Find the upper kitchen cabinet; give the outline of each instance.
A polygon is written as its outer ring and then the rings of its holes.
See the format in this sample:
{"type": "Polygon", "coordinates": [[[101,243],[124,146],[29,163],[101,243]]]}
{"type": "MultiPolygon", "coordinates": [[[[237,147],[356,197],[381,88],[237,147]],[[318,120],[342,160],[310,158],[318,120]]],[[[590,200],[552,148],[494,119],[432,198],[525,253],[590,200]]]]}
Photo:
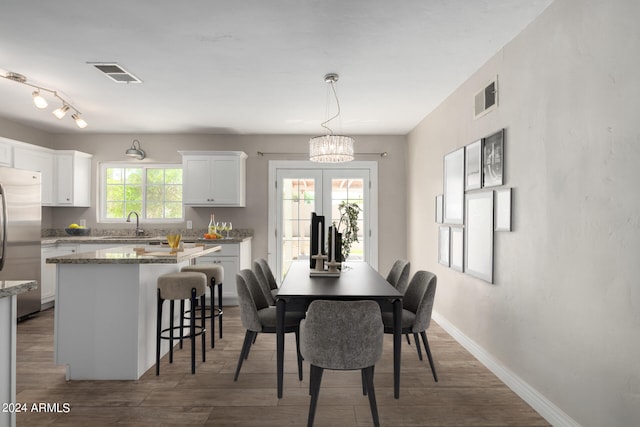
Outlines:
{"type": "Polygon", "coordinates": [[[90,207],[91,203],[91,155],[77,151],[71,150],[59,150],[55,152],[56,168],[56,206],[85,207],[90,207]]]}
{"type": "Polygon", "coordinates": [[[36,171],[41,172],[41,204],[44,206],[54,206],[54,151],[49,149],[20,147],[16,146],[14,149],[14,168],[36,171]]]}
{"type": "Polygon", "coordinates": [[[189,206],[245,207],[246,203],[246,153],[237,151],[179,151],[183,159],[183,204],[189,206]]]}
{"type": "Polygon", "coordinates": [[[11,143],[4,140],[4,138],[0,138],[0,166],[7,166],[9,167],[13,166],[13,147],[11,143]]]}

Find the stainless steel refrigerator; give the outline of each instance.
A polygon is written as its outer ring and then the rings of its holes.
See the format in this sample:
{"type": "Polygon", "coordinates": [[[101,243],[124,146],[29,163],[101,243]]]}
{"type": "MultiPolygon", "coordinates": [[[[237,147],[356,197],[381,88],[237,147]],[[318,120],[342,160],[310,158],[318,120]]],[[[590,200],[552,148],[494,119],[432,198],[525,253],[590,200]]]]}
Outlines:
{"type": "Polygon", "coordinates": [[[4,167],[0,167],[0,280],[35,280],[39,283],[36,289],[18,295],[18,319],[41,310],[41,292],[40,288],[41,272],[41,176],[39,172],[29,171],[4,167]]]}

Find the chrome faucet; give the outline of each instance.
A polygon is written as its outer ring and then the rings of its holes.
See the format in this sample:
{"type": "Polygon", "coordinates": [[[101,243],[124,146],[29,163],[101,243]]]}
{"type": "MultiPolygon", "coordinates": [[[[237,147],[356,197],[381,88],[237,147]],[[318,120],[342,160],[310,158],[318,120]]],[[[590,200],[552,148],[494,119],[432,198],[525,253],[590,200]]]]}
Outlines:
{"type": "Polygon", "coordinates": [[[137,236],[141,236],[144,234],[144,230],[140,228],[139,219],[139,215],[136,211],[131,211],[128,215],[126,221],[127,222],[131,222],[131,215],[135,213],[136,219],[136,224],[135,235],[137,236]]]}

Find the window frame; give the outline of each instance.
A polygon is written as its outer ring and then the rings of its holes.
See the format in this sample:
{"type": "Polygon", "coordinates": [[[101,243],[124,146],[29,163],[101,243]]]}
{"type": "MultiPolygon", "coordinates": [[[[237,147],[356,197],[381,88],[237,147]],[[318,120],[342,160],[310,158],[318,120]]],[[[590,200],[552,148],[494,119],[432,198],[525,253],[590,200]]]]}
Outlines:
{"type": "MultiPolygon", "coordinates": [[[[98,223],[121,223],[125,218],[110,219],[106,217],[106,189],[106,172],[107,168],[142,168],[145,172],[143,175],[143,181],[142,185],[143,195],[146,194],[147,185],[146,178],[146,170],[159,168],[170,169],[183,169],[182,163],[153,163],[133,164],[129,162],[104,162],[100,164],[98,182],[100,198],[99,196],[98,223]]],[[[151,219],[145,218],[144,212],[140,212],[140,223],[153,224],[173,224],[185,222],[185,206],[182,200],[181,217],[173,219],[151,219]]],[[[146,205],[146,200],[142,199],[143,207],[146,205]]]]}

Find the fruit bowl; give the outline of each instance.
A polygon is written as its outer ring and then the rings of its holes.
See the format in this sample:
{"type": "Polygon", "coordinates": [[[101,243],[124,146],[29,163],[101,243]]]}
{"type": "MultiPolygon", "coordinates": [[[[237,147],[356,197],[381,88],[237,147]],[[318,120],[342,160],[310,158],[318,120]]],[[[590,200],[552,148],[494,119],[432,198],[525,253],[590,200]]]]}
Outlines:
{"type": "Polygon", "coordinates": [[[65,228],[65,232],[70,236],[85,236],[89,234],[91,230],[91,228],[83,227],[79,227],[77,228],[65,228]]]}

